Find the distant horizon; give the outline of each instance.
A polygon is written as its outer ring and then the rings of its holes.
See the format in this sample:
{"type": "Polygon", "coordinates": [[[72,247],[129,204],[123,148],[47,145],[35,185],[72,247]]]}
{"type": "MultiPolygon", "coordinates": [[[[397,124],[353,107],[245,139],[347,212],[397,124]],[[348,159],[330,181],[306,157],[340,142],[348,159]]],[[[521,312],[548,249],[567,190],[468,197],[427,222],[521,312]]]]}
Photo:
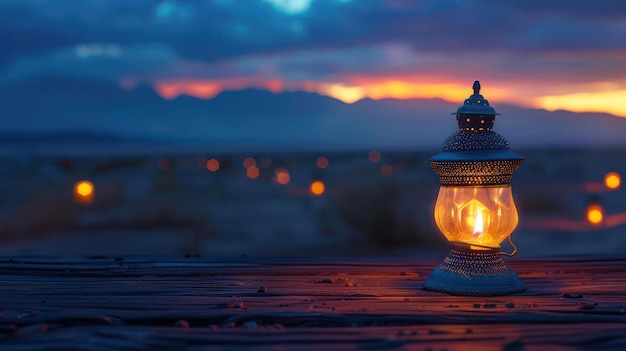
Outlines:
{"type": "MultiPolygon", "coordinates": [[[[214,99],[201,99],[186,96],[169,100],[164,99],[147,84],[128,90],[114,83],[81,77],[49,77],[26,80],[14,86],[0,88],[0,115],[6,116],[3,132],[51,134],[78,131],[89,134],[115,136],[140,140],[152,140],[163,143],[210,143],[219,147],[244,145],[249,148],[274,149],[285,147],[301,150],[315,148],[332,149],[379,148],[411,150],[430,149],[441,142],[457,128],[454,113],[463,101],[455,103],[436,98],[361,100],[351,105],[319,93],[296,92],[278,93],[256,88],[220,92],[214,99]]],[[[512,145],[521,147],[578,146],[589,147],[626,146],[626,119],[604,113],[579,113],[525,108],[494,101],[486,92],[485,96],[499,114],[494,130],[507,138],[512,145]]],[[[473,93],[467,88],[466,97],[473,93]]],[[[83,138],[86,143],[90,137],[83,138]]]]}
{"type": "MultiPolygon", "coordinates": [[[[316,91],[295,90],[284,90],[278,91],[264,87],[251,86],[247,86],[239,88],[229,88],[221,90],[214,95],[208,97],[183,91],[179,94],[171,97],[163,96],[157,87],[148,83],[139,83],[132,86],[128,86],[121,82],[113,82],[101,81],[101,83],[108,84],[115,86],[122,91],[131,92],[139,88],[147,88],[166,101],[174,100],[185,97],[200,100],[210,101],[215,99],[224,94],[246,91],[253,91],[266,92],[275,95],[294,93],[310,94],[317,95],[328,98],[349,105],[357,104],[364,101],[439,101],[451,104],[462,105],[464,99],[458,100],[449,99],[444,97],[374,97],[365,96],[353,101],[345,101],[335,96],[316,91]]],[[[549,112],[557,112],[561,111],[578,114],[592,113],[603,114],[619,118],[626,118],[626,117],[608,112],[596,111],[579,111],[562,108],[563,109],[548,109],[541,107],[526,106],[514,103],[508,102],[495,101],[488,97],[488,92],[480,91],[486,98],[497,105],[504,106],[512,106],[527,109],[539,110],[549,112]]],[[[25,80],[25,83],[42,79],[54,78],[54,76],[25,80]]],[[[12,85],[6,85],[3,87],[0,83],[0,90],[5,89],[10,90],[12,85]]],[[[465,89],[466,95],[471,95],[471,89],[465,89]]],[[[70,79],[80,79],[93,80],[88,78],[74,77],[70,79]]]]}
{"type": "Polygon", "coordinates": [[[606,113],[626,118],[626,51],[623,46],[626,35],[626,2],[599,0],[594,2],[559,0],[549,1],[523,0],[506,2],[469,0],[456,1],[368,0],[225,0],[203,1],[176,0],[158,1],[98,0],[66,1],[21,0],[0,2],[0,67],[0,85],[11,86],[29,79],[55,75],[113,82],[129,89],[140,84],[150,85],[165,99],[183,94],[210,99],[226,89],[261,88],[274,92],[295,91],[314,92],[350,103],[366,98],[381,99],[440,98],[457,104],[466,98],[474,80],[481,80],[485,97],[499,104],[511,104],[525,108],[606,113]]]}

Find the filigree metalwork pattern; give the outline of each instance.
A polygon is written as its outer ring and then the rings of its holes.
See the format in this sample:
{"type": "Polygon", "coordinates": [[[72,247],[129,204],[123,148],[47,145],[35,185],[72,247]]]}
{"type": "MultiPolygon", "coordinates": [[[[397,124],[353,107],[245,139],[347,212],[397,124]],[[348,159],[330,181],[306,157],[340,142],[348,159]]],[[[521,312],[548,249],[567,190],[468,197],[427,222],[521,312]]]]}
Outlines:
{"type": "Polygon", "coordinates": [[[500,275],[504,275],[508,273],[508,269],[503,260],[495,251],[459,251],[453,249],[439,267],[441,270],[463,275],[471,279],[474,276],[482,276],[489,275],[493,276],[500,275]]]}
{"type": "Polygon", "coordinates": [[[442,151],[463,151],[486,150],[504,150],[509,149],[508,141],[500,134],[492,130],[478,130],[474,131],[470,130],[460,129],[449,136],[444,142],[442,146],[442,151]]]}
{"type": "Polygon", "coordinates": [[[488,160],[486,161],[454,161],[450,162],[442,161],[430,161],[430,166],[440,177],[440,181],[441,185],[455,186],[475,186],[498,185],[509,184],[512,178],[512,174],[519,168],[524,160],[488,160]]]}

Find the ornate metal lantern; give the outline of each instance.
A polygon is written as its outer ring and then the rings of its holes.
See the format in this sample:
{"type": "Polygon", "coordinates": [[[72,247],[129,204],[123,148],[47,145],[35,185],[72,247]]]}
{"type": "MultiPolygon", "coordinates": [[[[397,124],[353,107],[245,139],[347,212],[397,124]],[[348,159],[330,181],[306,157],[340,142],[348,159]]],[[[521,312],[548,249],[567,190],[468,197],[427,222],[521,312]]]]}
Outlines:
{"type": "Polygon", "coordinates": [[[512,175],[522,164],[523,158],[509,150],[508,142],[499,134],[492,130],[497,113],[480,93],[480,83],[476,80],[473,86],[474,92],[455,113],[459,129],[444,141],[441,152],[430,159],[430,165],[439,176],[441,185],[435,207],[434,215],[437,226],[453,247],[443,263],[435,269],[424,283],[424,289],[458,295],[477,295],[481,296],[504,295],[522,292],[526,289],[515,272],[505,265],[501,254],[514,255],[517,250],[509,237],[518,224],[518,215],[510,185],[512,175]],[[500,252],[500,245],[507,237],[514,249],[512,254],[500,252]]]}

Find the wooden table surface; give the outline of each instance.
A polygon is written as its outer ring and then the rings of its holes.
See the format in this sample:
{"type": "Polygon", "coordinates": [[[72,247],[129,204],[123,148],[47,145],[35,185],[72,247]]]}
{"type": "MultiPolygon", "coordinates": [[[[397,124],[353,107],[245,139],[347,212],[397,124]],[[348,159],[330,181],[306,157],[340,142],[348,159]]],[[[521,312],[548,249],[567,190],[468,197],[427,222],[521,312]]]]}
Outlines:
{"type": "Polygon", "coordinates": [[[203,257],[116,257],[66,258],[0,257],[0,349],[13,350],[292,350],[498,350],[513,351],[552,350],[626,350],[626,259],[582,258],[507,260],[529,288],[526,293],[505,297],[457,297],[421,290],[422,283],[438,261],[402,258],[373,259],[249,258],[220,259],[203,257]]]}

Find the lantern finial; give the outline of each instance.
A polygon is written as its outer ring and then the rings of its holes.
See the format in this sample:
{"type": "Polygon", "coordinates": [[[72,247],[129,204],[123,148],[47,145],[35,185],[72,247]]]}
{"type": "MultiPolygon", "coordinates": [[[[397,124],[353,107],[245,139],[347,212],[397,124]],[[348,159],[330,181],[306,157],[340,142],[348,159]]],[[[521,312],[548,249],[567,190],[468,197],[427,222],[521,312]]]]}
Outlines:
{"type": "Polygon", "coordinates": [[[480,82],[477,80],[476,80],[473,85],[474,95],[479,95],[480,93],[481,85],[480,87],[480,82]]]}

